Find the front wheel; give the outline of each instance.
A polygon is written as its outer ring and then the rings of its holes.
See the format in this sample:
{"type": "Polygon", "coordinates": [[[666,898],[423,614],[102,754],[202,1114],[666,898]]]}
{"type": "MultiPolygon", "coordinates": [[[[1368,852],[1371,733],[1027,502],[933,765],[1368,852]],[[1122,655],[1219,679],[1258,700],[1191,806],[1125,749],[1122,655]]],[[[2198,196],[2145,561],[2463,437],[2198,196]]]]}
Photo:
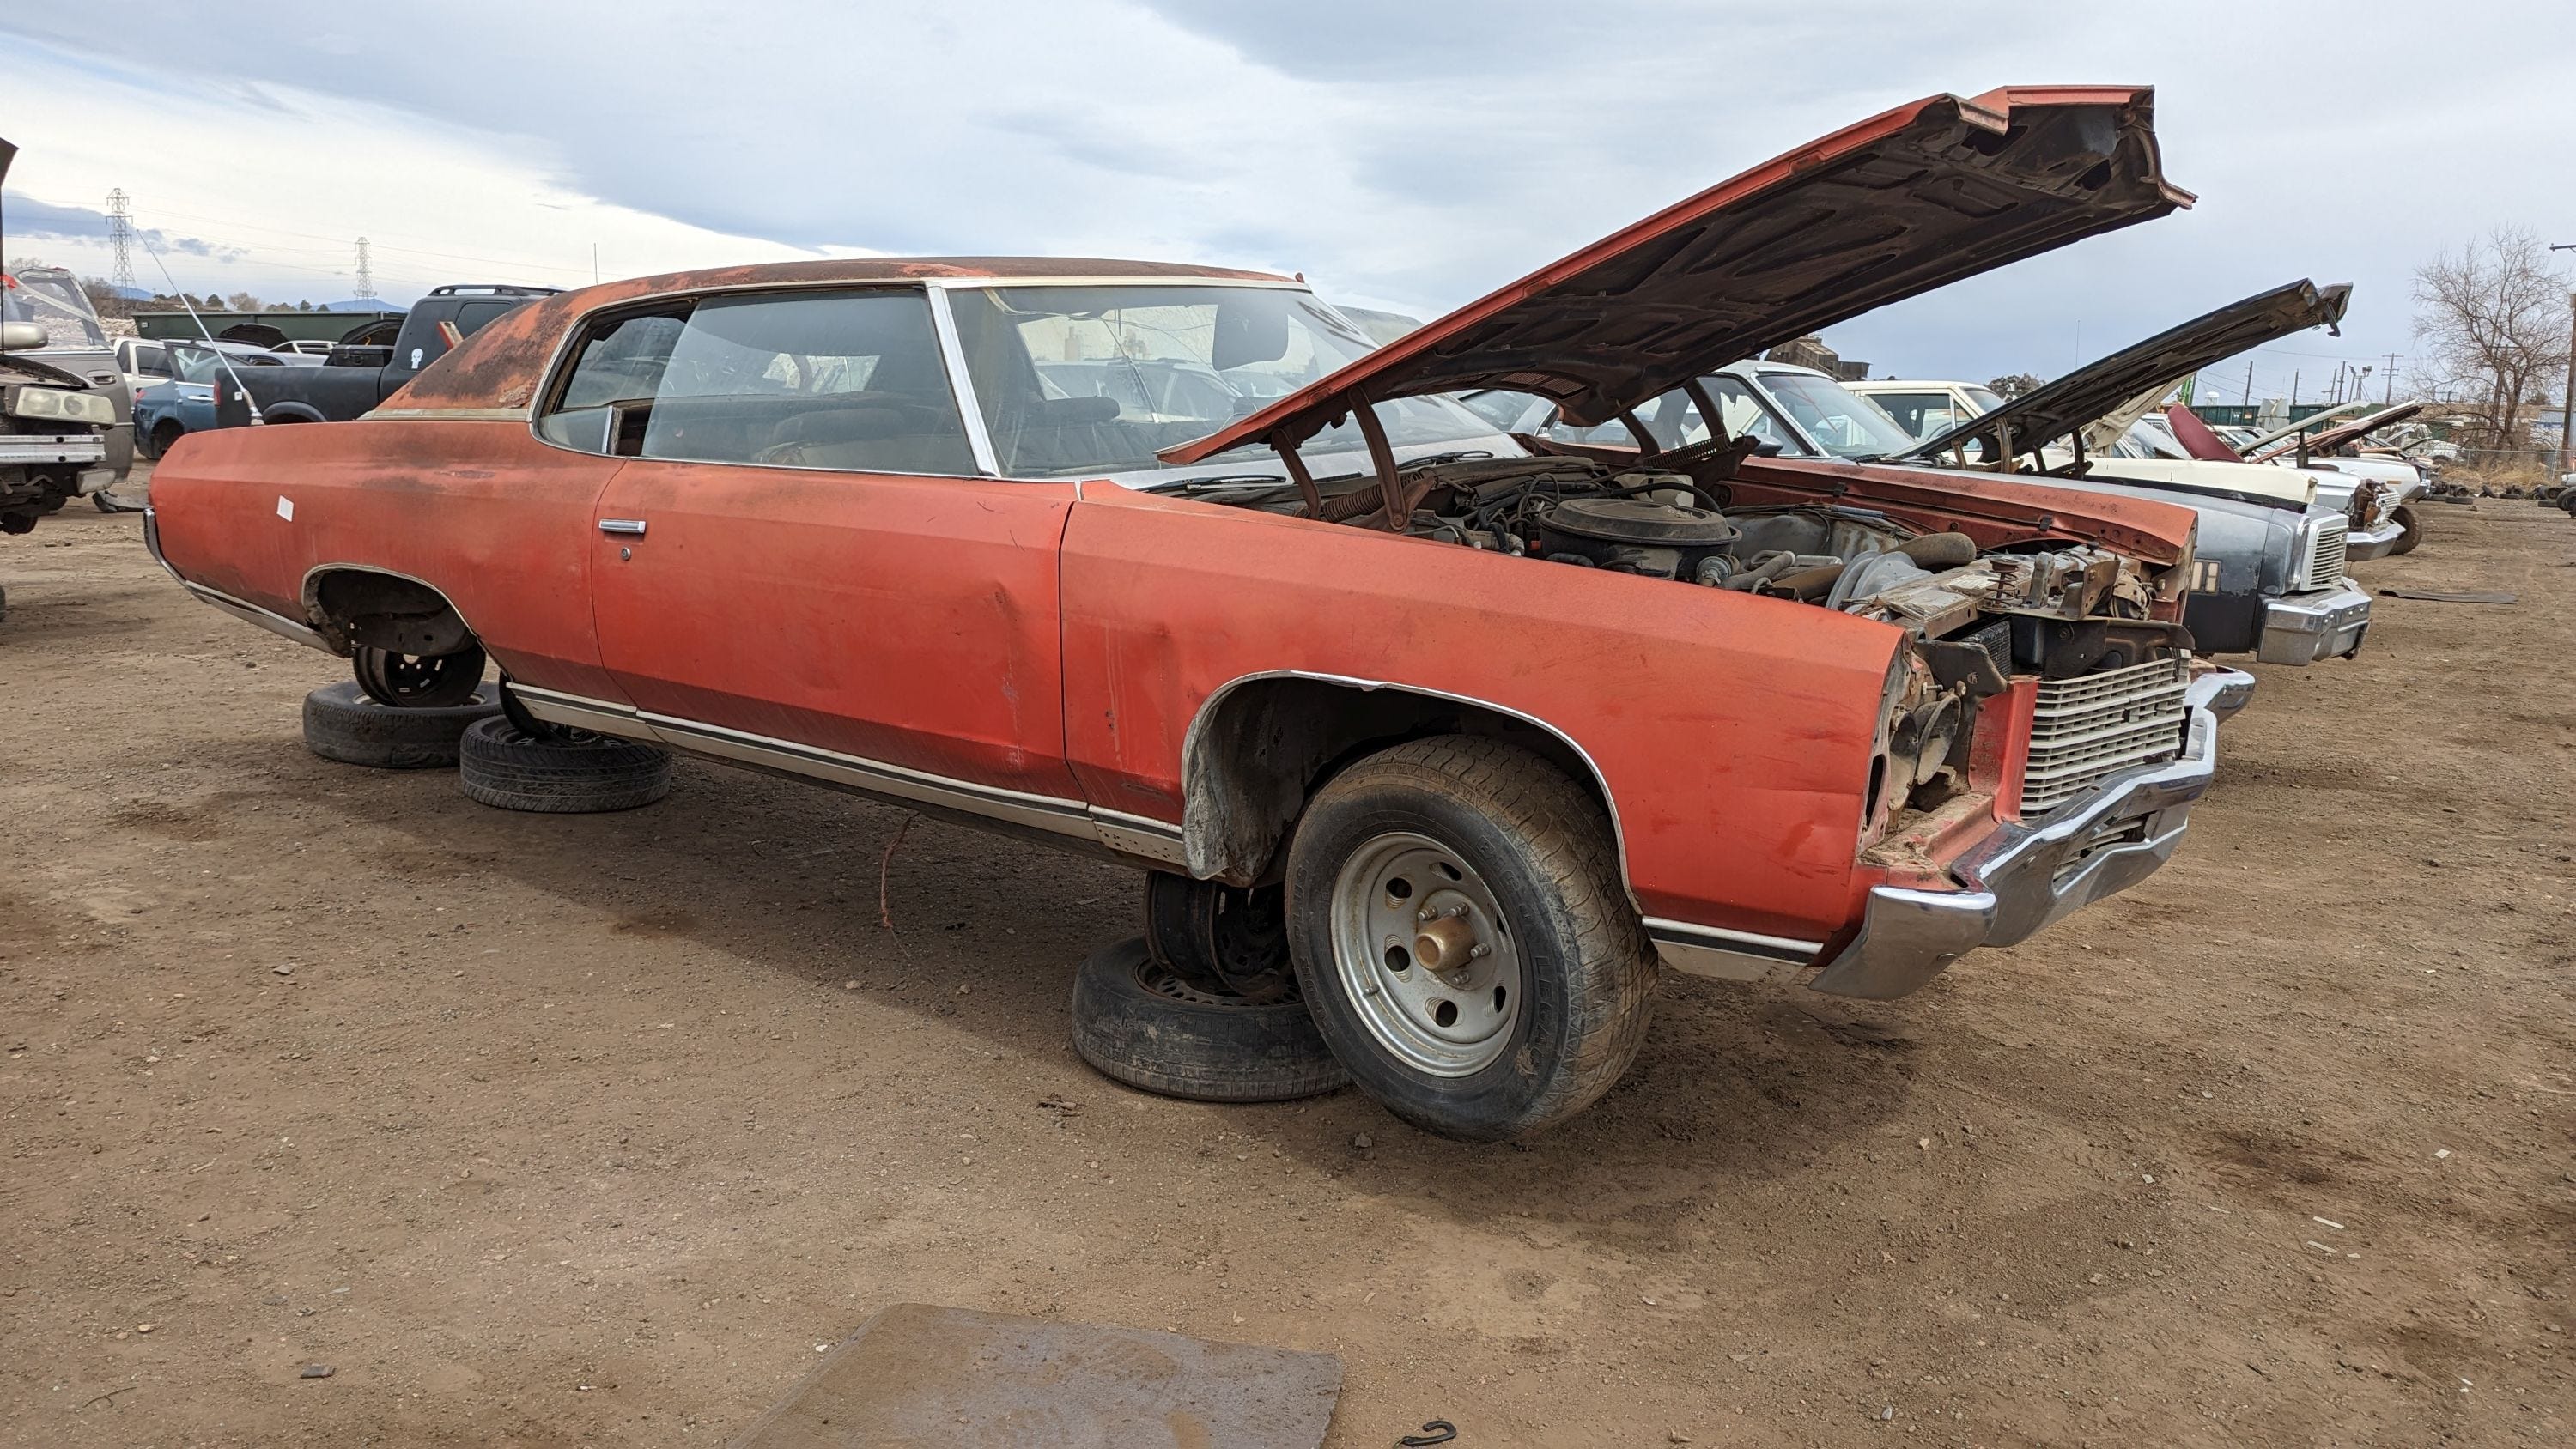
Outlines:
{"type": "Polygon", "coordinates": [[[1298,826],[1286,870],[1288,935],[1301,989],[1323,1035],[1358,1084],[1400,1118],[1438,1135],[1481,1142],[1515,1138],[1569,1117],[1609,1090],[1633,1060],[1644,1034],[1655,971],[1653,951],[1623,893],[1609,825],[1591,799],[1541,757],[1498,740],[1453,736],[1406,742],[1359,761],[1319,790],[1298,826]]]}
{"type": "Polygon", "coordinates": [[[2416,512],[2408,505],[2399,505],[2392,512],[2392,518],[2401,528],[2400,538],[2391,549],[2392,556],[2401,556],[2412,552],[2420,543],[2422,536],[2422,527],[2416,512]]]}

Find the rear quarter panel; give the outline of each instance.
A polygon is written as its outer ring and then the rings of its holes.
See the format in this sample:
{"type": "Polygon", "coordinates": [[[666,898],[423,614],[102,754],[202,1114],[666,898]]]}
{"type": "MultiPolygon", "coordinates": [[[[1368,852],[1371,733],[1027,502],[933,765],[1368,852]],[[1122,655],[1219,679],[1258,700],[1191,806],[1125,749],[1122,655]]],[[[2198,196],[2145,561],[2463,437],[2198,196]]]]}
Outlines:
{"type": "Polygon", "coordinates": [[[356,565],[413,577],[445,593],[501,667],[523,682],[614,700],[622,698],[599,664],[588,587],[595,505],[619,460],[544,447],[517,421],[407,421],[309,424],[190,433],[156,470],[151,493],[163,558],[180,576],[293,619],[310,622],[304,592],[308,574],[325,565],[356,565]]]}
{"type": "Polygon", "coordinates": [[[1647,914],[1784,935],[1827,936],[1847,923],[1858,892],[1855,858],[1879,700],[1899,630],[1811,606],[1568,566],[1091,484],[1071,512],[1062,565],[1068,755],[1093,802],[1175,823],[1182,817],[1182,745],[1199,708],[1234,680],[1267,671],[1300,671],[1406,685],[1488,702],[1551,724],[1593,759],[1620,817],[1632,890],[1647,914]]]}

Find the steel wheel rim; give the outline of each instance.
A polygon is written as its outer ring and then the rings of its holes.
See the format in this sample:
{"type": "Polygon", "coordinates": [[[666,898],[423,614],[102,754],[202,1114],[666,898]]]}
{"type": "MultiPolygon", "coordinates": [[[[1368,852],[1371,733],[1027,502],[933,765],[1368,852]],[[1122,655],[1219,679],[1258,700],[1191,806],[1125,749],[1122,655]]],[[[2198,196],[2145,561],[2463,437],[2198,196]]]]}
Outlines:
{"type": "Polygon", "coordinates": [[[1336,973],[1345,997],[1371,1038],[1407,1066],[1435,1077],[1464,1077],[1486,1069],[1507,1054],[1522,1005],[1524,987],[1520,953],[1491,889],[1461,854],[1429,836],[1392,831],[1366,840],[1346,859],[1334,881],[1330,914],[1336,973]]]}

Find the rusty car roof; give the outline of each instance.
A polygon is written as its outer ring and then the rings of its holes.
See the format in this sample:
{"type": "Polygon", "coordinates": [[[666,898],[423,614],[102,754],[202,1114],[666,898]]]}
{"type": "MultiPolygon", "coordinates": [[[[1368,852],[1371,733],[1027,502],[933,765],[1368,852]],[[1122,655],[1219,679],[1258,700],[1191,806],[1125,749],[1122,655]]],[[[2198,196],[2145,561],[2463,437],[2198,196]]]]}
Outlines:
{"type": "Polygon", "coordinates": [[[1916,446],[1907,456],[1930,459],[1965,446],[1970,440],[1983,440],[1991,450],[2005,430],[2010,432],[2015,454],[2028,453],[2078,430],[2154,388],[2176,383],[2210,365],[2308,327],[2338,325],[2349,303],[2350,284],[2322,286],[2304,278],[2233,302],[2087,364],[1916,446]]]}
{"type": "Polygon", "coordinates": [[[1874,308],[2099,233],[2165,215],[2194,199],[2164,180],[2152,125],[2153,89],[2136,86],[2007,87],[1971,98],[1937,95],[1886,111],[1710,187],[1414,332],[1221,431],[1162,452],[1165,461],[1185,464],[1255,440],[1308,438],[1362,400],[1495,387],[1549,396],[1576,425],[1598,424],[1689,379],[1874,308]]]}
{"type": "Polygon", "coordinates": [[[867,257],[741,265],[624,279],[569,291],[522,306],[487,325],[425,369],[383,404],[379,414],[517,411],[527,407],[564,333],[577,319],[603,306],[664,295],[749,287],[923,281],[1198,278],[1216,281],[1283,283],[1291,280],[1268,273],[1179,264],[1091,258],[1029,257],[867,257]]]}

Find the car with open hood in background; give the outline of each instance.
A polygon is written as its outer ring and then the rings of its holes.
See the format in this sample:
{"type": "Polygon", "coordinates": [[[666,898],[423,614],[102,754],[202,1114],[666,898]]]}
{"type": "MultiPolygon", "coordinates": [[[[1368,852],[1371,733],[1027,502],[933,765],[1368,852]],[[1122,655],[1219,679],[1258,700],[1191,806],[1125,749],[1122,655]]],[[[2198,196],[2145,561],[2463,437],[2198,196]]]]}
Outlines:
{"type": "MultiPolygon", "coordinates": [[[[95,313],[73,279],[67,295],[60,290],[71,274],[29,267],[26,277],[0,272],[0,533],[22,535],[73,497],[100,492],[121,475],[131,450],[123,384],[95,313]]],[[[4,183],[17,147],[0,139],[0,183],[4,183]]]]}
{"type": "Polygon", "coordinates": [[[2319,286],[2303,280],[2245,298],[2098,360],[2006,403],[1986,388],[1958,381],[1874,379],[1850,383],[1851,389],[1872,399],[1919,439],[1914,456],[2068,476],[2113,477],[2219,496],[2259,495],[2302,506],[2318,504],[2347,517],[2346,558],[2364,562],[2400,550],[2410,525],[2398,517],[2399,493],[2364,485],[2362,473],[2290,467],[2284,477],[2244,472],[2245,458],[2213,449],[2201,457],[2184,448],[2170,431],[2142,434],[2137,427],[2184,381],[2204,367],[2300,329],[2338,324],[2349,301],[2348,285],[2319,286]],[[2017,456],[2010,464],[1993,463],[1991,451],[2008,433],[2017,456]]]}
{"type": "MultiPolygon", "coordinates": [[[[2371,613],[2370,597],[2343,574],[2348,560],[2388,553],[2401,534],[2376,492],[2356,493],[2345,475],[2269,468],[2245,462],[2168,457],[2159,444],[2140,435],[2139,420],[2179,381],[2205,366],[2278,337],[2341,319],[2350,289],[2302,280],[2249,297],[2142,341],[1912,444],[1905,457],[1928,465],[1988,469],[2091,491],[2186,501],[2202,515],[2191,601],[2185,617],[2201,646],[2218,653],[2252,653],[2268,663],[2300,664],[2349,655],[2361,648],[2371,613]]],[[[1968,411],[1976,405],[1957,383],[1873,379],[1850,387],[1900,417],[1968,411]]]]}
{"type": "MultiPolygon", "coordinates": [[[[2412,552],[2422,539],[2422,524],[2414,504],[2428,492],[2434,474],[2431,465],[2400,456],[2370,456],[2362,448],[2375,434],[2409,423],[2430,408],[2427,402],[2411,400],[2359,410],[2361,415],[2330,423],[2311,418],[2236,446],[2234,456],[2311,473],[2347,475],[2360,481],[2352,486],[2356,510],[2377,509],[2400,535],[2387,552],[2400,555],[2412,552]]],[[[2197,418],[2177,418],[2177,442],[2195,457],[2217,457],[2225,442],[2192,430],[2197,418]]],[[[2331,487],[2321,489],[2321,499],[2331,497],[2331,487]]]]}
{"type": "Polygon", "coordinates": [[[1523,446],[1447,395],[1507,387],[1546,396],[1578,423],[1600,423],[1735,359],[1917,292],[2188,204],[2162,177],[2147,89],[2061,86],[1931,98],[1884,112],[1708,189],[1380,348],[1293,280],[1192,266],[1069,259],[832,259],[632,279],[535,300],[488,324],[357,423],[190,435],[164,459],[146,537],[196,598],[318,649],[403,664],[425,699],[460,697],[494,660],[520,730],[589,729],[816,781],[1135,866],[1214,925],[1214,938],[1158,964],[1205,994],[1296,988],[1353,1079],[1409,1122],[1458,1138],[1501,1139],[1562,1119],[1606,1091],[1638,1050],[1656,966],[1880,999],[1913,991],[1978,945],[2011,943],[2153,871],[2178,847],[2249,677],[2194,657],[2182,625],[2194,516],[2170,504],[1956,472],[1758,457],[1737,441],[1615,460],[1523,446]]]}

